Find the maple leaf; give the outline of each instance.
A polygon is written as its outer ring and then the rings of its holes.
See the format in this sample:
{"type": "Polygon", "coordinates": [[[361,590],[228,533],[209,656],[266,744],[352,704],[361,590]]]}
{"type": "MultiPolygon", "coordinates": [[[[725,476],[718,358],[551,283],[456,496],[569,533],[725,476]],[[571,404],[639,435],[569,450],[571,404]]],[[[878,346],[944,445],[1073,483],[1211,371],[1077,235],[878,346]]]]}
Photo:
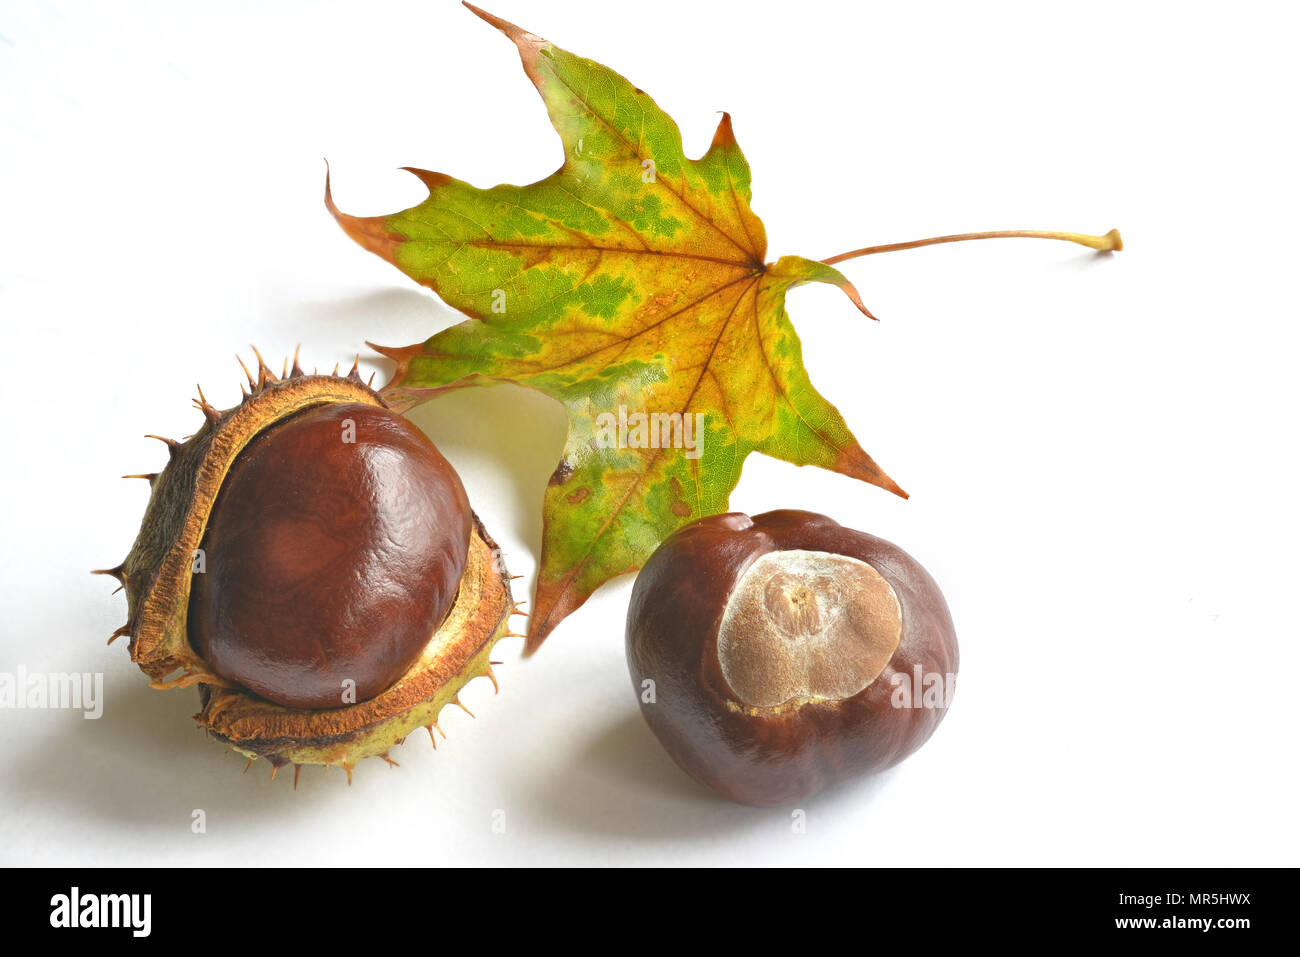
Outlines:
{"type": "Polygon", "coordinates": [[[526,646],[530,653],[605,580],[638,569],[662,540],[687,521],[726,510],[746,456],[755,451],[802,466],[817,465],[906,496],[858,444],[840,413],[812,385],[803,365],[800,342],[785,308],[786,293],[803,282],[837,285],[869,317],[853,285],[830,264],[788,255],[768,264],[765,229],[750,207],[750,171],[725,112],[706,154],[687,159],[676,123],[624,77],[466,3],[513,41],[563,143],[565,162],[554,174],[532,185],[479,188],[441,173],[410,169],[430,191],[423,203],[393,215],[365,218],[340,213],[326,188],[326,204],[347,234],[470,317],[415,346],[376,349],[396,361],[396,375],[382,391],[402,411],[449,389],[505,382],[536,389],[564,403],[569,418],[565,448],[545,494],[542,551],[526,646]]]}

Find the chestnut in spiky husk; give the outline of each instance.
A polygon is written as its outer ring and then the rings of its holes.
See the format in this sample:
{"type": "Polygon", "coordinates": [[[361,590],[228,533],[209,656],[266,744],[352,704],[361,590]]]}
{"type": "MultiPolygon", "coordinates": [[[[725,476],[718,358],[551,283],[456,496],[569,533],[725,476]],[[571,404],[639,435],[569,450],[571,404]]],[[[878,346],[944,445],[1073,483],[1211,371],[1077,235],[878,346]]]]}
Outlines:
{"type": "Polygon", "coordinates": [[[897,546],[814,513],[784,509],[751,517],[737,512],[704,518],[678,529],[651,557],[636,580],[628,612],[626,640],[629,669],[646,721],[675,761],[693,777],[733,801],[773,807],[800,801],[836,782],[889,768],[922,746],[942,720],[958,665],[957,643],[947,604],[930,574],[897,546]]]}
{"type": "Polygon", "coordinates": [[[337,765],[349,772],[364,756],[383,756],[417,726],[435,730],[439,713],[473,677],[487,676],[496,684],[489,655],[515,609],[500,552],[474,516],[459,477],[426,436],[394,412],[352,370],[347,376],[304,374],[297,363],[277,379],[259,358],[259,370],[241,404],[222,413],[199,397],[205,424],[186,442],[166,440],[172,457],[163,472],[147,476],[153,489],[138,539],[123,564],[110,570],[126,587],[129,622],[112,637],[129,634],[131,656],[160,689],[198,685],[202,709],[195,717],[201,728],[250,758],[265,757],[276,770],[287,763],[337,765]]]}

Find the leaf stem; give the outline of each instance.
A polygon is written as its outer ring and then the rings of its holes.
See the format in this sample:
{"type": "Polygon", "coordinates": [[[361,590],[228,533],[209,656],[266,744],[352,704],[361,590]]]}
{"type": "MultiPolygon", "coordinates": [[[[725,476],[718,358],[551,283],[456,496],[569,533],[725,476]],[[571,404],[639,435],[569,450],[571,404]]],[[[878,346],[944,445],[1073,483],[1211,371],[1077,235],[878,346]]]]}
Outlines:
{"type": "Polygon", "coordinates": [[[837,255],[820,261],[826,265],[833,265],[851,259],[879,253],[898,251],[940,244],[965,241],[1001,238],[1032,238],[1068,241],[1101,251],[1119,251],[1123,249],[1123,243],[1118,229],[1113,229],[1103,236],[1078,233],[1030,230],[1010,230],[979,232],[949,235],[898,243],[866,247],[837,255]]]}

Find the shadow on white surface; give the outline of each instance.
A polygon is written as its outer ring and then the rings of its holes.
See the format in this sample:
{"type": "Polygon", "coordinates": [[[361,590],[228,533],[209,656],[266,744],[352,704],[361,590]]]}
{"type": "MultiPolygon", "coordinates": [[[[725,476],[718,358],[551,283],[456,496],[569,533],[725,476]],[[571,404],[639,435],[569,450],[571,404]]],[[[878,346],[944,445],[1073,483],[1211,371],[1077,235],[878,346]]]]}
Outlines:
{"type": "Polygon", "coordinates": [[[854,805],[868,805],[892,775],[893,771],[830,789],[795,806],[770,808],[750,807],[729,802],[693,780],[673,762],[638,713],[634,712],[594,732],[579,744],[574,764],[556,764],[545,777],[535,782],[529,798],[535,805],[535,813],[559,833],[650,842],[721,839],[730,834],[787,832],[795,811],[836,815],[850,811],[854,805]]]}
{"type": "Polygon", "coordinates": [[[370,359],[373,365],[385,367],[390,374],[394,364],[379,357],[364,345],[367,340],[385,346],[405,346],[421,341],[467,317],[448,307],[430,293],[419,288],[393,286],[351,296],[291,303],[276,312],[279,318],[275,325],[282,325],[290,335],[332,340],[337,337],[354,340],[363,360],[370,359]]]}
{"type": "MultiPolygon", "coordinates": [[[[283,799],[292,793],[293,767],[282,769],[273,788],[238,786],[246,759],[234,754],[223,754],[224,746],[205,737],[191,717],[200,708],[196,690],[161,691],[150,688],[143,679],[113,674],[106,677],[104,714],[94,722],[69,718],[14,758],[10,773],[4,778],[5,799],[20,805],[50,807],[92,831],[99,825],[127,829],[130,833],[169,839],[186,832],[192,808],[210,808],[218,801],[226,812],[250,818],[284,813],[283,799]]],[[[320,768],[305,768],[294,801],[319,804],[323,793],[316,779],[323,777],[320,768]]],[[[246,773],[269,778],[271,766],[260,759],[246,773]]],[[[343,775],[333,771],[325,782],[337,796],[343,775]]],[[[139,851],[147,856],[150,848],[142,844],[139,851]]]]}
{"type": "Polygon", "coordinates": [[[1098,250],[1090,253],[1085,251],[1079,254],[1063,259],[1057,263],[1055,268],[1071,271],[1081,271],[1090,270],[1109,263],[1116,259],[1117,253],[1107,250],[1098,250]]]}

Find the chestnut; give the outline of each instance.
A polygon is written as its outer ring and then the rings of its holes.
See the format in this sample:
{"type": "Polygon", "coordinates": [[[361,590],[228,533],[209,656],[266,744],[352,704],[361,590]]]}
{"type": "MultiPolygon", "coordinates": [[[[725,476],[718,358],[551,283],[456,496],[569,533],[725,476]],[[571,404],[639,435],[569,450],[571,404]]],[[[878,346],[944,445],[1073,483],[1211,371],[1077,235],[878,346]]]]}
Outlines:
{"type": "Polygon", "coordinates": [[[837,782],[890,768],[922,746],[943,719],[958,666],[958,648],[949,609],[936,583],[918,562],[892,543],[811,512],[781,509],[754,516],[731,513],[702,518],[675,531],[650,558],[636,580],[627,616],[626,647],[630,674],[646,721],[674,760],[691,776],[734,802],[777,807],[800,801],[837,782]]]}
{"type": "Polygon", "coordinates": [[[451,608],[466,564],[472,525],[470,505],[458,475],[423,432],[388,409],[357,403],[335,403],[302,411],[263,432],[236,458],[222,484],[202,540],[207,572],[195,576],[190,599],[190,639],[214,673],[271,701],[294,708],[327,709],[373,698],[409,670],[451,608]]]}

